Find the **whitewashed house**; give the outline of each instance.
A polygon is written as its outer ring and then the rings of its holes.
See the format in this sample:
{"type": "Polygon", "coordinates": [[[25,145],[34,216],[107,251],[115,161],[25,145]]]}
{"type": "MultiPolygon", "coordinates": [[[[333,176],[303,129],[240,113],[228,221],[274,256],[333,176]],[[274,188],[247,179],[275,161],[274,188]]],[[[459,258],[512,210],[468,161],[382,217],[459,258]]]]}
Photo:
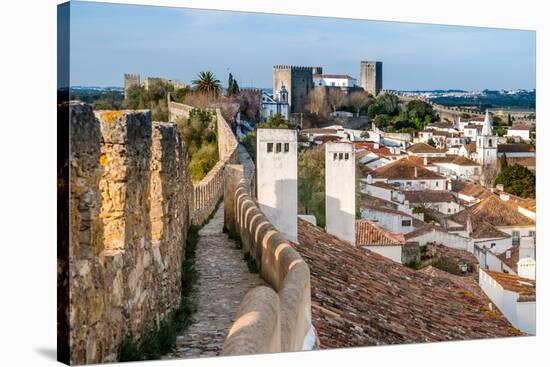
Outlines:
{"type": "Polygon", "coordinates": [[[530,138],[531,126],[527,125],[514,125],[510,127],[509,127],[506,134],[506,137],[515,138],[520,138],[524,141],[530,141],[530,138]]]}
{"type": "Polygon", "coordinates": [[[350,88],[357,88],[357,79],[354,78],[348,75],[336,74],[313,74],[313,82],[315,86],[333,87],[350,88]]]}
{"type": "Polygon", "coordinates": [[[525,333],[533,335],[536,333],[536,284],[535,280],[521,277],[517,275],[503,273],[489,270],[479,268],[479,284],[481,288],[488,297],[496,306],[513,326],[525,333]]]}
{"type": "Polygon", "coordinates": [[[402,248],[406,241],[404,235],[400,233],[395,233],[390,231],[371,221],[365,220],[356,220],[356,240],[355,242],[356,246],[364,248],[377,253],[389,259],[398,263],[402,263],[402,248]]]}
{"type": "Polygon", "coordinates": [[[413,215],[397,210],[388,208],[371,206],[362,206],[360,209],[361,219],[365,219],[378,224],[389,231],[400,233],[407,233],[411,232],[415,229],[414,225],[416,220],[413,215]]]}
{"type": "Polygon", "coordinates": [[[418,163],[415,159],[408,157],[387,164],[376,169],[370,174],[373,182],[383,182],[399,186],[400,190],[446,190],[447,178],[433,171],[426,168],[421,164],[418,163]]]}

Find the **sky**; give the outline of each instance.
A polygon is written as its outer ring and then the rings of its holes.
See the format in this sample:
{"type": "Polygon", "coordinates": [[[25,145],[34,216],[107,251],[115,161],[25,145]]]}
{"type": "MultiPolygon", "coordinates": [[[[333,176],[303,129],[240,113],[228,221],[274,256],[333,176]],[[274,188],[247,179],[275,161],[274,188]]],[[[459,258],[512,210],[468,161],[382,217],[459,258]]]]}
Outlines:
{"type": "Polygon", "coordinates": [[[529,31],[328,18],[221,11],[100,3],[72,2],[70,22],[71,27],[70,60],[72,86],[123,86],[123,73],[140,73],[142,80],[146,76],[159,76],[190,83],[200,71],[211,70],[226,86],[228,73],[232,73],[241,87],[270,88],[272,83],[272,67],[277,64],[312,66],[322,66],[324,73],[347,74],[359,79],[361,60],[383,61],[383,87],[387,89],[410,90],[455,89],[473,90],[494,89],[535,89],[535,31],[529,31]]]}

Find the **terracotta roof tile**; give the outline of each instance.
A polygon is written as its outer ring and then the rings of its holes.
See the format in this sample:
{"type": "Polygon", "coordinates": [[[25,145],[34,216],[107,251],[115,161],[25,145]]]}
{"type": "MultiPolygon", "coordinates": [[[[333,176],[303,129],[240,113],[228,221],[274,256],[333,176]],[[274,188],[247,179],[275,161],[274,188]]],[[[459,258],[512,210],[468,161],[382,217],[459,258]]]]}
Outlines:
{"type": "Polygon", "coordinates": [[[469,216],[474,229],[476,225],[485,222],[493,226],[533,226],[535,225],[534,221],[518,212],[512,203],[503,201],[495,195],[490,195],[478,203],[457,213],[452,215],[450,219],[460,224],[465,225],[469,216]]]}
{"type": "Polygon", "coordinates": [[[497,147],[498,153],[522,153],[535,152],[535,148],[534,145],[528,144],[499,144],[497,147]]]}
{"type": "Polygon", "coordinates": [[[365,220],[357,220],[355,225],[356,237],[356,246],[369,246],[373,245],[377,246],[388,245],[388,246],[403,245],[406,243],[404,235],[400,233],[394,233],[382,227],[371,221],[365,220]]]}
{"type": "Polygon", "coordinates": [[[407,148],[407,152],[416,153],[444,153],[444,151],[436,148],[428,144],[424,143],[417,143],[407,148]]]}
{"type": "Polygon", "coordinates": [[[413,159],[407,158],[403,158],[375,169],[373,172],[373,178],[380,178],[393,179],[402,180],[400,179],[408,180],[419,179],[417,180],[434,179],[445,179],[445,177],[433,171],[427,169],[413,159]]]}
{"type": "Polygon", "coordinates": [[[312,321],[318,334],[321,349],[331,348],[457,340],[523,335],[508,322],[498,310],[490,310],[486,301],[475,294],[447,279],[430,276],[403,266],[371,251],[351,246],[311,224],[299,219],[299,245],[295,248],[309,265],[311,277],[312,321]]]}
{"type": "Polygon", "coordinates": [[[536,284],[535,280],[520,277],[516,275],[484,269],[481,270],[486,273],[505,289],[510,291],[515,292],[522,296],[535,296],[536,292],[536,284]]]}
{"type": "Polygon", "coordinates": [[[496,256],[500,259],[500,260],[517,273],[517,263],[519,260],[519,244],[514,244],[510,250],[509,248],[510,254],[509,259],[505,254],[509,251],[508,250],[496,256]]]}
{"type": "Polygon", "coordinates": [[[428,203],[451,202],[456,202],[456,198],[448,191],[434,190],[412,190],[410,191],[405,191],[403,192],[405,199],[412,203],[428,203]]]}

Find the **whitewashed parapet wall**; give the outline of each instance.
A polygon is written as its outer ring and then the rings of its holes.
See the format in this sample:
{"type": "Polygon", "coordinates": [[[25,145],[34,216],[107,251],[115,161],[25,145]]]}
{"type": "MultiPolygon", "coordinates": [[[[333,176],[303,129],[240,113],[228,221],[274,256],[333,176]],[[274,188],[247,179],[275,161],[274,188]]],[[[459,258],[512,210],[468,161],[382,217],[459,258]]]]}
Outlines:
{"type": "MultiPolygon", "coordinates": [[[[215,114],[217,122],[217,133],[219,156],[220,160],[201,181],[197,183],[193,183],[193,194],[191,210],[191,222],[195,225],[199,225],[205,221],[212,212],[223,194],[224,178],[224,169],[227,164],[233,164],[238,163],[238,143],[231,129],[222,115],[219,107],[210,111],[215,114]]],[[[169,115],[171,120],[174,121],[179,117],[187,118],[194,107],[183,104],[169,101],[169,115]]]]}
{"type": "Polygon", "coordinates": [[[225,226],[230,233],[239,233],[242,241],[242,249],[259,265],[260,275],[269,286],[260,286],[249,291],[243,299],[235,316],[235,320],[226,337],[221,355],[237,355],[308,350],[316,348],[317,342],[316,334],[311,319],[310,273],[308,265],[282,233],[281,234],[261,211],[251,194],[249,183],[244,177],[242,165],[228,165],[226,169],[225,202],[225,226]]]}

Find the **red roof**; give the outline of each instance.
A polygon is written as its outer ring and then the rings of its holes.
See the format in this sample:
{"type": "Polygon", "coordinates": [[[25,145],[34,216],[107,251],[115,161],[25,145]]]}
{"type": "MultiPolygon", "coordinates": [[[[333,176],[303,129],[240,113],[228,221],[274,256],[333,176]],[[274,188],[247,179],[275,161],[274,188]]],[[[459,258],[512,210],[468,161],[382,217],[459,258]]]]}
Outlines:
{"type": "Polygon", "coordinates": [[[356,246],[376,246],[385,245],[389,246],[402,245],[406,243],[404,235],[399,233],[392,232],[380,226],[373,222],[366,220],[357,220],[355,225],[356,233],[356,246]]]}

